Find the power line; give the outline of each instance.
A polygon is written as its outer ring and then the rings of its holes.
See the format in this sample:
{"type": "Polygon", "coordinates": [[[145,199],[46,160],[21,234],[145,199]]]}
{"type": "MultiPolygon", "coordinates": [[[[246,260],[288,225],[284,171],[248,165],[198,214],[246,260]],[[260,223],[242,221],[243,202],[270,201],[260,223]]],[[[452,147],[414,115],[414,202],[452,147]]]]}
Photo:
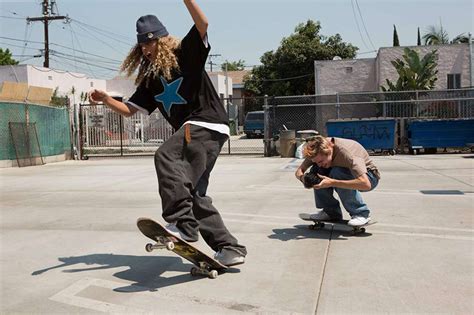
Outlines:
{"type": "Polygon", "coordinates": [[[370,49],[366,42],[365,41],[361,30],[360,27],[357,16],[354,4],[354,0],[351,0],[351,4],[354,17],[359,34],[362,41],[364,45],[367,49],[370,49]]]}
{"type": "Polygon", "coordinates": [[[42,48],[33,48],[17,45],[12,44],[4,42],[0,42],[0,44],[8,46],[22,48],[32,50],[40,50],[41,52],[42,48]]]}
{"type": "MultiPolygon", "coordinates": [[[[92,56],[119,63],[121,63],[121,61],[98,55],[90,53],[80,50],[76,50],[67,46],[59,44],[54,43],[50,43],[51,46],[55,46],[78,52],[92,56]]],[[[13,41],[24,42],[32,43],[37,44],[43,44],[43,42],[34,41],[28,40],[28,41],[16,39],[8,37],[0,36],[0,39],[4,39],[13,41]]],[[[6,43],[4,43],[4,44],[16,47],[25,47],[23,46],[15,45],[6,43]]],[[[29,49],[34,49],[32,48],[26,48],[29,49]]]]}
{"type": "MultiPolygon", "coordinates": [[[[88,62],[83,60],[83,61],[80,62],[83,64],[85,64],[89,66],[93,66],[99,68],[108,70],[113,71],[118,71],[117,69],[109,68],[92,63],[88,62]]],[[[74,61],[78,60],[70,57],[59,54],[58,56],[54,50],[50,52],[52,53],[51,54],[57,57],[63,58],[67,60],[74,61]]],[[[88,70],[92,71],[91,69],[88,70]]]]}
{"type": "Polygon", "coordinates": [[[6,16],[0,16],[0,18],[11,19],[23,20],[23,18],[12,17],[6,16]]]}
{"type": "Polygon", "coordinates": [[[94,26],[80,21],[76,19],[72,19],[71,17],[71,20],[79,24],[89,28],[99,33],[105,33],[101,35],[108,37],[109,38],[111,37],[110,35],[114,35],[115,36],[122,39],[127,40],[127,42],[124,42],[116,38],[114,38],[118,41],[130,46],[130,42],[133,42],[133,39],[132,39],[127,36],[115,33],[105,30],[99,28],[94,26]],[[109,35],[105,35],[106,34],[111,34],[109,35]]]}
{"type": "Polygon", "coordinates": [[[315,74],[313,73],[309,73],[311,74],[307,74],[299,76],[285,78],[277,79],[262,79],[263,82],[273,82],[284,81],[288,81],[296,79],[298,79],[306,77],[312,76],[315,74]]]}
{"type": "MultiPolygon", "coordinates": [[[[83,48],[82,48],[79,40],[78,40],[76,35],[72,28],[72,26],[70,26],[71,32],[73,36],[74,37],[75,37],[78,43],[80,49],[83,50],[83,48]]],[[[90,67],[90,65],[86,63],[88,66],[90,72],[95,78],[96,76],[95,74],[90,67]]],[[[84,54],[83,55],[85,58],[84,54]]]]}
{"type": "Polygon", "coordinates": [[[360,7],[358,3],[358,0],[354,0],[356,4],[359,14],[361,18],[361,21],[363,26],[368,39],[373,49],[376,50],[376,49],[367,30],[364,19],[362,15],[360,7]]]}

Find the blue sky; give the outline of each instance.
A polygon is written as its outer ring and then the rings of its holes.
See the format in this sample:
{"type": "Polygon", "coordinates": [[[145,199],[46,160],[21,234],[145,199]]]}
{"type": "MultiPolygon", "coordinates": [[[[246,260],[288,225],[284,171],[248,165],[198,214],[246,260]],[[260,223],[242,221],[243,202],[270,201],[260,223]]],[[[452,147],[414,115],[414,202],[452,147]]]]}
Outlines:
{"type": "MultiPolygon", "coordinates": [[[[260,57],[267,51],[277,49],[283,37],[289,36],[298,24],[310,19],[321,21],[323,34],[328,36],[340,33],[344,41],[352,43],[360,49],[358,58],[375,57],[374,48],[392,46],[393,24],[397,26],[401,46],[416,45],[417,27],[423,32],[431,25],[439,25],[440,21],[451,38],[461,33],[473,33],[473,21],[474,9],[472,0],[283,0],[197,0],[210,21],[209,38],[212,48],[211,54],[221,54],[212,60],[219,64],[226,60],[233,61],[243,59],[248,66],[260,64],[260,57]]],[[[50,28],[50,48],[58,52],[51,58],[50,67],[84,73],[101,78],[110,78],[117,74],[114,70],[135,42],[135,22],[141,15],[156,14],[174,36],[183,37],[192,25],[192,20],[181,0],[56,0],[59,15],[68,15],[72,20],[69,25],[59,21],[52,22],[50,28]],[[91,64],[100,64],[102,68],[95,67],[91,64]]],[[[43,58],[33,58],[44,45],[32,41],[43,42],[43,25],[39,21],[27,25],[25,18],[41,15],[41,0],[20,0],[10,1],[0,0],[0,47],[12,51],[15,59],[36,65],[43,65],[43,58]],[[29,41],[25,47],[24,39],[29,41]]]]}

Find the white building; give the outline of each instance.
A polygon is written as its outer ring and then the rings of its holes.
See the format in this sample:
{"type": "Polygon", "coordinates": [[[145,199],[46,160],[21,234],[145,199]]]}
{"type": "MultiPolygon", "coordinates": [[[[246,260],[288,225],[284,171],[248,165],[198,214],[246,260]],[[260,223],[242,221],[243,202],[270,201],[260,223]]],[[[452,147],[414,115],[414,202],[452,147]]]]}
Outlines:
{"type": "Polygon", "coordinates": [[[26,83],[30,86],[34,86],[46,88],[50,88],[54,91],[57,87],[58,91],[58,96],[68,96],[72,104],[73,103],[79,103],[81,93],[86,93],[93,89],[106,90],[106,80],[90,78],[84,74],[46,68],[30,65],[16,65],[14,66],[0,66],[0,84],[5,81],[19,83],[26,83]],[[74,95],[71,93],[74,87],[74,95]]]}
{"type": "MultiPolygon", "coordinates": [[[[10,65],[8,66],[0,66],[0,86],[4,81],[19,83],[25,83],[29,86],[34,86],[46,88],[50,88],[53,90],[58,89],[58,96],[68,96],[72,104],[81,102],[80,98],[81,94],[85,94],[94,89],[103,90],[113,96],[121,97],[127,99],[132,95],[135,90],[134,80],[130,78],[118,77],[110,80],[90,78],[83,74],[60,70],[46,68],[30,65],[10,65]],[[71,93],[74,87],[74,95],[71,93]]],[[[211,80],[219,96],[227,98],[232,96],[232,80],[230,77],[226,83],[226,76],[218,74],[210,74],[211,80]]]]}

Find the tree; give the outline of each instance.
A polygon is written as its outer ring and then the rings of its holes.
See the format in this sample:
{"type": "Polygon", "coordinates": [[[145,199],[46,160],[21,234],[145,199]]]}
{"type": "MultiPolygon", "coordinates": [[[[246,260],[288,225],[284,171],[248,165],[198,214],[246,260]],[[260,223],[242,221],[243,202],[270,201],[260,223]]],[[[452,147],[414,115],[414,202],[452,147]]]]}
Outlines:
{"type": "Polygon", "coordinates": [[[355,57],[358,48],[348,43],[343,42],[341,36],[338,34],[328,37],[320,34],[321,28],[320,22],[309,20],[305,23],[300,24],[295,28],[295,32],[288,37],[282,39],[281,43],[277,50],[265,52],[260,59],[262,65],[254,68],[249,76],[244,79],[245,89],[259,95],[296,95],[315,94],[314,67],[314,60],[331,60],[336,56],[346,59],[351,59],[355,57]]]}
{"type": "Polygon", "coordinates": [[[393,34],[393,47],[397,47],[400,46],[398,35],[396,28],[395,24],[394,26],[393,24],[394,29],[393,34]]]}
{"type": "Polygon", "coordinates": [[[464,33],[457,35],[453,40],[449,41],[449,35],[443,27],[441,23],[439,27],[435,26],[429,26],[427,32],[423,36],[423,38],[425,45],[431,45],[450,44],[469,43],[469,38],[464,33]]]}
{"type": "Polygon", "coordinates": [[[437,79],[437,50],[434,50],[426,54],[420,61],[420,56],[416,51],[406,47],[404,50],[403,60],[397,59],[391,62],[396,69],[399,75],[397,82],[393,83],[386,78],[386,81],[388,88],[381,86],[383,91],[400,91],[423,90],[429,90],[433,88],[437,79]]]}
{"type": "Polygon", "coordinates": [[[222,71],[241,71],[245,69],[245,61],[239,59],[239,61],[237,61],[229,62],[227,59],[221,66],[222,71]],[[226,68],[227,65],[227,70],[226,68]]]}
{"type": "Polygon", "coordinates": [[[417,46],[421,46],[422,45],[421,42],[420,28],[418,26],[417,37],[417,46]]]}
{"type": "Polygon", "coordinates": [[[67,106],[68,102],[68,100],[67,96],[63,96],[59,95],[59,87],[56,87],[53,91],[53,93],[51,97],[50,104],[52,106],[63,107],[67,106]]]}
{"type": "Polygon", "coordinates": [[[8,48],[4,51],[1,47],[0,49],[0,65],[17,65],[19,62],[13,59],[12,56],[12,55],[8,48]]]}

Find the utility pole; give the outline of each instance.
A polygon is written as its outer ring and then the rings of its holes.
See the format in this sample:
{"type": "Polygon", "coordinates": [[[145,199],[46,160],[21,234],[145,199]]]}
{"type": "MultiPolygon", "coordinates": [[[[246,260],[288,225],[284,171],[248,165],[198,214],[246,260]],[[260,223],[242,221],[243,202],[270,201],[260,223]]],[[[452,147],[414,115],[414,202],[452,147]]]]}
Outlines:
{"type": "Polygon", "coordinates": [[[43,17],[27,17],[27,22],[43,21],[44,25],[44,42],[45,46],[44,51],[44,62],[43,66],[46,68],[49,68],[49,33],[48,31],[49,21],[55,20],[59,20],[68,19],[68,16],[63,16],[55,15],[54,10],[55,0],[51,0],[51,5],[49,4],[49,0],[43,0],[42,5],[42,11],[43,17]]]}
{"type": "Polygon", "coordinates": [[[210,54],[209,56],[210,72],[214,71],[213,70],[213,65],[217,65],[216,64],[212,62],[212,58],[215,57],[219,57],[222,55],[220,54],[210,54]]]}

